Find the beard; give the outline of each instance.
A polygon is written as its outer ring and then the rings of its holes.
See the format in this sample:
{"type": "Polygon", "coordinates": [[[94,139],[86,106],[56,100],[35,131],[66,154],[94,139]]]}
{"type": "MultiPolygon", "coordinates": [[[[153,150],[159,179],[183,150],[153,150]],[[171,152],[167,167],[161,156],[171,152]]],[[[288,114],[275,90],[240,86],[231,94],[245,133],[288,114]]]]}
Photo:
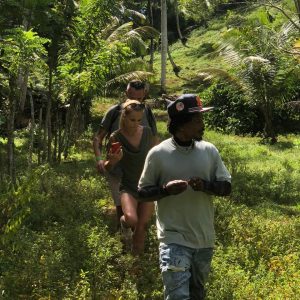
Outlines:
{"type": "Polygon", "coordinates": [[[201,141],[203,138],[204,130],[203,132],[202,130],[198,132],[197,136],[194,137],[194,140],[199,141],[201,141]]]}

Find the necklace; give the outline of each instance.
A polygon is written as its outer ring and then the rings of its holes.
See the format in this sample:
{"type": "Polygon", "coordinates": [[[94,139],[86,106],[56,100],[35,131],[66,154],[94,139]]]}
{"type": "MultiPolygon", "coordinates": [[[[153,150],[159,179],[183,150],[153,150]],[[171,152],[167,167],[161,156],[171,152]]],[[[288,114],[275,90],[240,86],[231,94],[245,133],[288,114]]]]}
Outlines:
{"type": "Polygon", "coordinates": [[[189,153],[194,147],[195,141],[193,140],[187,143],[182,143],[185,145],[181,145],[174,139],[176,138],[172,137],[172,142],[174,146],[175,146],[177,150],[183,153],[189,153]]]}

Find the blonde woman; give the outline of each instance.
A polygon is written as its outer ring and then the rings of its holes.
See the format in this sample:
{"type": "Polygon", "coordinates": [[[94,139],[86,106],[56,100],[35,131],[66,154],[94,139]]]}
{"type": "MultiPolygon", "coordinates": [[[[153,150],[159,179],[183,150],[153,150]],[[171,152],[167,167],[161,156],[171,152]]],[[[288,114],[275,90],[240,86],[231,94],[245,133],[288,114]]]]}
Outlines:
{"type": "Polygon", "coordinates": [[[140,125],[143,116],[145,105],[136,100],[127,100],[122,106],[119,129],[111,134],[108,145],[107,158],[104,165],[107,171],[111,171],[117,164],[121,168],[122,172],[120,191],[121,204],[124,215],[120,218],[121,226],[121,232],[123,241],[127,247],[131,244],[132,253],[135,255],[141,254],[144,249],[144,243],[147,225],[152,215],[154,207],[153,203],[149,202],[138,202],[137,186],[144,164],[145,159],[148,152],[156,143],[156,138],[154,137],[150,128],[140,125]]]}

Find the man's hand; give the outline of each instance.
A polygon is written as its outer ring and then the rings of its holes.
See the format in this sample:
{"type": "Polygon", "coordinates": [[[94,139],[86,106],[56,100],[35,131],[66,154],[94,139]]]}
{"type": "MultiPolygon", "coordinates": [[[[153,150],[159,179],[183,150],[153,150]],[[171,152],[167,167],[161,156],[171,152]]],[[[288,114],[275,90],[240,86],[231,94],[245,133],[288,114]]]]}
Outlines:
{"type": "Polygon", "coordinates": [[[194,191],[203,191],[204,189],[204,184],[203,180],[199,177],[193,177],[188,180],[188,184],[191,186],[194,191]]]}
{"type": "Polygon", "coordinates": [[[175,180],[168,182],[164,187],[168,194],[171,195],[175,195],[183,192],[187,189],[188,183],[187,181],[179,180],[175,180]]]}
{"type": "Polygon", "coordinates": [[[193,177],[188,180],[188,184],[191,186],[194,191],[200,191],[204,192],[208,194],[211,194],[219,196],[226,196],[230,195],[231,191],[231,182],[225,181],[217,181],[209,182],[204,180],[199,177],[193,177]]]}

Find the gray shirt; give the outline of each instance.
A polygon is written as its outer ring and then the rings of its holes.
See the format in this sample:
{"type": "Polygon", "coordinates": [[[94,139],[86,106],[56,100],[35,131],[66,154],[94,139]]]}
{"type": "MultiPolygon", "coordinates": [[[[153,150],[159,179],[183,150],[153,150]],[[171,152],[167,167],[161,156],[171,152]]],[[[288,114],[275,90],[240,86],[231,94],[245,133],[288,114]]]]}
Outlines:
{"type": "MultiPolygon", "coordinates": [[[[108,133],[108,137],[109,137],[111,133],[119,129],[120,116],[121,112],[121,104],[116,104],[109,108],[107,112],[105,114],[101,122],[100,127],[102,127],[108,133]]],[[[141,121],[141,125],[148,127],[150,127],[153,135],[156,136],[157,134],[157,128],[155,119],[150,107],[146,106],[145,107],[145,108],[143,116],[141,121]]],[[[110,174],[116,177],[117,177],[121,178],[122,174],[122,171],[120,167],[120,164],[118,163],[113,170],[110,171],[110,174]]]]}
{"type": "Polygon", "coordinates": [[[150,127],[143,127],[143,131],[140,143],[137,149],[130,144],[126,138],[122,134],[119,130],[114,132],[112,135],[114,136],[115,140],[122,144],[123,156],[119,163],[119,167],[121,168],[122,172],[121,183],[120,190],[128,192],[134,196],[138,197],[137,191],[137,187],[140,176],[142,171],[146,156],[148,152],[151,148],[153,144],[153,136],[150,127]]]}
{"type": "MultiPolygon", "coordinates": [[[[213,247],[215,239],[213,196],[200,191],[194,191],[189,185],[187,190],[177,195],[170,195],[161,199],[156,202],[157,230],[158,238],[160,242],[165,244],[174,243],[193,248],[204,248],[213,247]]],[[[192,177],[199,177],[207,181],[231,181],[231,176],[222,161],[218,151],[214,145],[205,141],[195,142],[194,147],[181,147],[175,144],[171,138],[170,138],[151,149],[147,156],[142,174],[139,183],[139,187],[154,186],[152,185],[160,186],[167,183],[172,180],[187,180],[192,177]]]]}
{"type": "MultiPolygon", "coordinates": [[[[120,103],[109,108],[102,120],[100,126],[108,132],[109,134],[119,129],[119,125],[121,109],[120,103]]],[[[146,106],[144,112],[141,123],[141,125],[146,126],[151,128],[152,132],[153,135],[157,135],[157,129],[155,119],[151,110],[148,106],[146,106]]]]}

